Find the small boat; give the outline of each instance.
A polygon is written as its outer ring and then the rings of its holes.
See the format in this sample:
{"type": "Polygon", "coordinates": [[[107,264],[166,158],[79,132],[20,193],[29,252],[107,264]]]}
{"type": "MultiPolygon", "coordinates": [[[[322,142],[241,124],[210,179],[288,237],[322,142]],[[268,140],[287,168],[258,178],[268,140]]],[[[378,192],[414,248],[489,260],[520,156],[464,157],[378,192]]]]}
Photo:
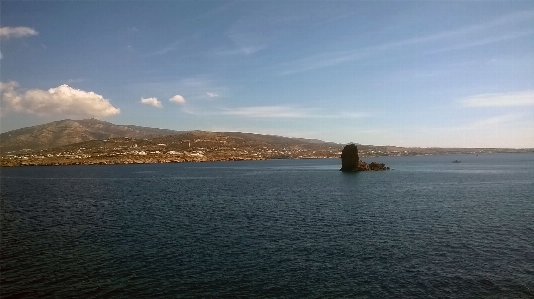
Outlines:
{"type": "Polygon", "coordinates": [[[461,161],[459,160],[456,160],[452,161],[452,163],[461,163],[461,161]]]}

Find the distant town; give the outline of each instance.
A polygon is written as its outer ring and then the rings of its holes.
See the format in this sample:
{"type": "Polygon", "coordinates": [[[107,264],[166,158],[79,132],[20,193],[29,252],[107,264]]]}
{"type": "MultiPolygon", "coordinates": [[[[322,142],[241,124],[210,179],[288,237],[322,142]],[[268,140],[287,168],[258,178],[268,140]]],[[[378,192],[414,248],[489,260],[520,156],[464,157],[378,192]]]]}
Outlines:
{"type": "MultiPolygon", "coordinates": [[[[223,161],[238,161],[280,159],[307,159],[340,158],[344,144],[340,144],[316,140],[234,132],[215,132],[195,131],[181,132],[159,129],[117,125],[93,119],[79,121],[65,120],[34,127],[25,128],[1,134],[1,146],[0,167],[17,166],[120,164],[169,163],[223,161]]],[[[409,148],[405,147],[362,145],[358,144],[360,157],[437,155],[456,154],[476,154],[534,152],[534,149],[468,148],[409,148]]]]}
{"type": "MultiPolygon", "coordinates": [[[[97,140],[51,149],[36,150],[26,149],[15,152],[8,152],[2,155],[0,162],[0,166],[35,166],[58,165],[127,164],[160,163],[200,162],[217,161],[238,161],[280,159],[307,159],[340,158],[343,145],[304,144],[291,146],[265,145],[259,142],[239,140],[241,144],[236,144],[235,138],[216,134],[212,136],[206,133],[211,138],[205,139],[200,138],[180,140],[176,136],[152,139],[118,138],[103,140],[97,140]]],[[[445,154],[477,154],[523,152],[532,152],[532,150],[502,149],[455,149],[433,148],[402,148],[390,146],[377,146],[359,145],[360,157],[395,156],[411,156],[445,154]]]]}

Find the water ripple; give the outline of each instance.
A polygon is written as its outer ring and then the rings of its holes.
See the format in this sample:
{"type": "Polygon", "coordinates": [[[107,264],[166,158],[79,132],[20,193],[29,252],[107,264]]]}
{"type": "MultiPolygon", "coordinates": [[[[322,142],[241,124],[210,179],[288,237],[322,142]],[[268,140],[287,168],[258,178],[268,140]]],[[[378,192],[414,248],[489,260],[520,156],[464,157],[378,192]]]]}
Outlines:
{"type": "Polygon", "coordinates": [[[534,294],[534,244],[531,239],[534,232],[534,165],[525,168],[524,156],[518,156],[516,162],[509,160],[506,172],[492,171],[491,165],[500,168],[500,156],[494,163],[478,164],[450,165],[450,160],[422,158],[390,159],[385,162],[398,170],[378,173],[343,174],[337,171],[337,160],[241,162],[190,164],[31,168],[2,169],[1,191],[0,298],[82,297],[87,298],[175,297],[180,298],[204,297],[305,298],[386,298],[413,297],[436,298],[532,298],[534,294]],[[447,171],[448,167],[467,167],[461,171],[447,171]],[[441,167],[446,171],[425,171],[441,167]]]}

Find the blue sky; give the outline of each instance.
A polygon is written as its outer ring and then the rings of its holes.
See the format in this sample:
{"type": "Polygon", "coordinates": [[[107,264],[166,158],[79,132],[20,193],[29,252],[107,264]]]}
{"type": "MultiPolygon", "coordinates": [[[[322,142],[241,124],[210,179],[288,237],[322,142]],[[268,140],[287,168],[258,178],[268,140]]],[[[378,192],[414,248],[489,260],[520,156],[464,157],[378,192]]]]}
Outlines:
{"type": "Polygon", "coordinates": [[[1,132],[67,118],[80,119],[93,116],[117,124],[130,124],[179,130],[239,131],[318,139],[342,143],[355,142],[364,144],[433,147],[534,147],[534,1],[227,1],[26,1],[2,1],[0,25],[1,132]]]}

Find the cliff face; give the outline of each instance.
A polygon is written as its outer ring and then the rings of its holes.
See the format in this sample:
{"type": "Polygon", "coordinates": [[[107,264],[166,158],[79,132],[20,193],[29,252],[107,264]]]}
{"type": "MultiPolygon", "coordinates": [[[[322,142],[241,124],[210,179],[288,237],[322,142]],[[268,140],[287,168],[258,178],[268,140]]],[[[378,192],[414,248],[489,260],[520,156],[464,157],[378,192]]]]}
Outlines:
{"type": "Polygon", "coordinates": [[[354,144],[349,144],[344,147],[341,154],[342,164],[341,171],[353,171],[358,170],[359,166],[359,158],[357,146],[354,144]]]}
{"type": "Polygon", "coordinates": [[[357,147],[355,144],[349,144],[344,147],[341,154],[342,164],[341,171],[370,171],[389,170],[389,167],[387,167],[382,163],[372,162],[369,164],[360,160],[357,147]]]}

